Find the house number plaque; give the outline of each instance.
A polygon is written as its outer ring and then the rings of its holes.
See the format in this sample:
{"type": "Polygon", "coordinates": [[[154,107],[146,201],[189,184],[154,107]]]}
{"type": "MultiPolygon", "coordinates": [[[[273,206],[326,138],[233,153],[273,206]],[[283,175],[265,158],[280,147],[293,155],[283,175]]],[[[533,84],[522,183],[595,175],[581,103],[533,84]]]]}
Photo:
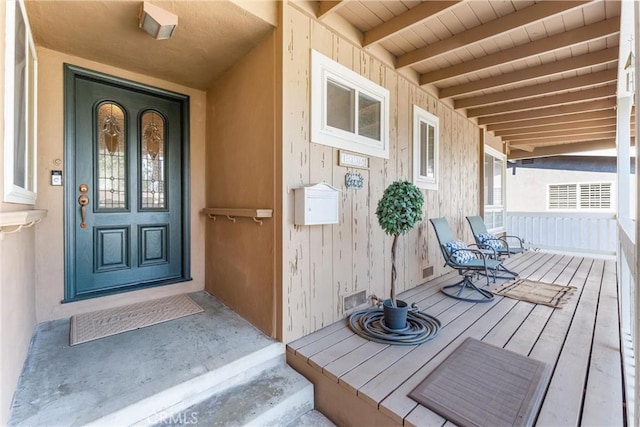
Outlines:
{"type": "Polygon", "coordinates": [[[364,156],[359,155],[341,150],[339,152],[339,159],[338,164],[341,166],[352,167],[364,169],[369,169],[369,158],[364,156]]]}

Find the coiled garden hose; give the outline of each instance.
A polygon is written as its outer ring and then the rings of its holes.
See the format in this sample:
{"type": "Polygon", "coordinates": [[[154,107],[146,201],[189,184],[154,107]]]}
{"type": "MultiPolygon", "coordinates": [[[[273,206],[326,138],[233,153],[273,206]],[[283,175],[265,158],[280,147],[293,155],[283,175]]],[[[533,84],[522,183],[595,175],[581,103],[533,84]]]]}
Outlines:
{"type": "Polygon", "coordinates": [[[439,332],[441,325],[440,321],[435,317],[419,311],[415,308],[411,310],[407,313],[407,326],[403,329],[398,330],[388,328],[385,324],[383,318],[383,310],[379,308],[373,308],[355,312],[349,316],[349,324],[351,329],[358,335],[368,340],[384,344],[401,345],[418,345],[433,339],[439,332]]]}

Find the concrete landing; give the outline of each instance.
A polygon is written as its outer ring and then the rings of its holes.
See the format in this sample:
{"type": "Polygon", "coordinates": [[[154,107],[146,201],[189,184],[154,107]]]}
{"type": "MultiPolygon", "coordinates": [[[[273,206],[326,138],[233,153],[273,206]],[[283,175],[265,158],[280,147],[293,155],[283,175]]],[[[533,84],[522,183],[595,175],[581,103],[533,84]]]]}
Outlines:
{"type": "Polygon", "coordinates": [[[189,294],[203,308],[205,312],[71,347],[69,343],[69,320],[61,320],[40,324],[36,329],[14,399],[9,425],[41,426],[62,425],[81,425],[89,423],[121,425],[141,414],[158,412],[158,408],[176,399],[176,393],[185,393],[181,385],[188,384],[190,389],[203,391],[212,386],[212,382],[242,373],[253,364],[263,363],[282,354],[282,345],[267,337],[238,315],[205,292],[189,294]]]}

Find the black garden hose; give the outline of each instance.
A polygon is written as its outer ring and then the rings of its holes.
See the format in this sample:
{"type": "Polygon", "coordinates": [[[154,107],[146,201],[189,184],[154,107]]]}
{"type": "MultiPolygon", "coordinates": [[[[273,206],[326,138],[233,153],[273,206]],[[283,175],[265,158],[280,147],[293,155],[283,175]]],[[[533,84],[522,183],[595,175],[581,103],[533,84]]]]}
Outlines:
{"type": "Polygon", "coordinates": [[[383,310],[378,308],[374,308],[355,312],[349,316],[349,323],[350,327],[355,333],[364,338],[372,341],[384,344],[401,345],[418,345],[433,339],[438,333],[441,326],[440,321],[436,318],[425,313],[416,310],[410,310],[407,315],[407,325],[404,329],[398,330],[387,328],[383,319],[383,310]]]}

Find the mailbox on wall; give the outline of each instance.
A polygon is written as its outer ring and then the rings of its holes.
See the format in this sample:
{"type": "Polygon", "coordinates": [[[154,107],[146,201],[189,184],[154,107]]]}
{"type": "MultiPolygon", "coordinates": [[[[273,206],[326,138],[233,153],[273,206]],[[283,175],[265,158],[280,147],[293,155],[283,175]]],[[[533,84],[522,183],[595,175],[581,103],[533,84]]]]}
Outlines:
{"type": "Polygon", "coordinates": [[[295,189],[295,225],[307,225],[338,224],[338,196],[340,190],[326,183],[319,183],[319,184],[307,186],[295,189]]]}

